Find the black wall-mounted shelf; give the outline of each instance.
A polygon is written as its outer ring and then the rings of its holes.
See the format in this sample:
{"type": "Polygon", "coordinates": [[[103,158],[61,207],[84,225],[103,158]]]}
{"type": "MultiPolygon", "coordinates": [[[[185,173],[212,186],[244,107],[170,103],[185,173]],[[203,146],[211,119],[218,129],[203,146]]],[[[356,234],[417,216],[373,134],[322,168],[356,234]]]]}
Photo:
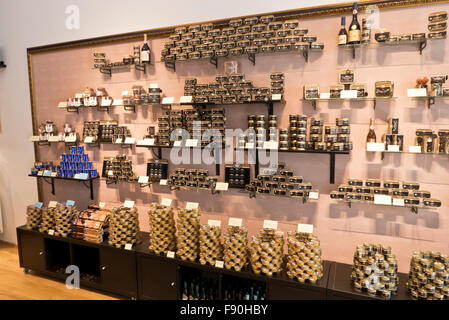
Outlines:
{"type": "Polygon", "coordinates": [[[51,191],[52,195],[55,195],[55,187],[54,180],[60,180],[75,181],[82,182],[86,187],[90,189],[90,199],[94,201],[93,184],[93,180],[99,179],[99,177],[84,179],[67,178],[61,177],[54,177],[31,175],[30,173],[29,177],[41,178],[46,182],[51,185],[52,189],[51,191]],[[87,182],[88,184],[85,183],[87,182]]]}
{"type": "Polygon", "coordinates": [[[146,64],[124,64],[126,65],[108,66],[97,68],[100,72],[101,73],[106,74],[110,76],[112,76],[112,71],[117,70],[128,68],[129,68],[132,66],[134,66],[135,70],[137,70],[143,72],[145,75],[146,73],[146,64]]]}
{"type": "MultiPolygon", "coordinates": [[[[428,40],[431,41],[431,39],[424,39],[422,40],[415,40],[399,41],[389,42],[391,41],[381,42],[376,42],[364,44],[348,44],[339,46],[340,49],[349,50],[352,52],[352,58],[355,59],[356,57],[356,48],[365,48],[370,47],[374,48],[389,47],[396,47],[410,45],[417,45],[420,55],[422,55],[422,51],[426,48],[428,40]]],[[[437,40],[439,39],[434,39],[437,40]]]]}
{"type": "Polygon", "coordinates": [[[195,108],[219,107],[235,106],[250,105],[256,105],[265,104],[268,110],[268,115],[273,115],[274,113],[274,104],[281,104],[285,105],[286,101],[275,101],[269,100],[271,101],[257,101],[247,102],[228,104],[203,103],[183,103],[180,105],[185,106],[189,105],[194,107],[195,108]]]}

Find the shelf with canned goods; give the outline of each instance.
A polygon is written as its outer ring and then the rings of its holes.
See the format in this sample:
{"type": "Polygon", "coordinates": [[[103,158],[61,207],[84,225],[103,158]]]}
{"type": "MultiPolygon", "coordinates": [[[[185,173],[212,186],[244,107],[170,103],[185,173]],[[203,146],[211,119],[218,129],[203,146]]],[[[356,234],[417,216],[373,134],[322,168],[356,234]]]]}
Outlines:
{"type": "Polygon", "coordinates": [[[39,173],[35,175],[31,174],[27,175],[30,177],[34,177],[42,180],[51,185],[52,190],[51,191],[52,195],[55,195],[55,185],[54,180],[60,180],[75,181],[82,182],[86,187],[90,189],[90,199],[94,201],[93,182],[95,180],[100,178],[98,176],[92,177],[90,177],[86,174],[78,174],[73,177],[74,178],[67,177],[63,177],[55,175],[56,173],[57,172],[52,172],[48,175],[47,176],[46,172],[42,172],[41,176],[39,173]]]}
{"type": "Polygon", "coordinates": [[[368,101],[373,102],[373,108],[376,109],[377,101],[388,101],[397,99],[397,97],[364,97],[344,98],[335,98],[325,97],[327,98],[306,99],[302,99],[301,101],[307,102],[311,103],[315,111],[317,107],[317,102],[326,101],[330,102],[334,102],[339,101],[339,102],[344,101],[368,101]]]}

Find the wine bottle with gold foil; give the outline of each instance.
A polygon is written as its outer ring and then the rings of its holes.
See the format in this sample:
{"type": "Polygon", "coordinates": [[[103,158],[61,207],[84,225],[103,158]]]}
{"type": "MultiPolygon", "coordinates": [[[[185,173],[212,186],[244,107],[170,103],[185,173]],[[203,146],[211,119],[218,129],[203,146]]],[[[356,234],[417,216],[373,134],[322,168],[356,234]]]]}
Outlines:
{"type": "Polygon", "coordinates": [[[349,26],[348,37],[348,43],[351,44],[359,44],[361,40],[361,28],[359,23],[357,19],[357,13],[358,4],[354,2],[353,7],[353,18],[349,26]]]}
{"type": "Polygon", "coordinates": [[[345,20],[346,20],[344,16],[342,17],[341,18],[341,28],[338,35],[338,45],[341,46],[346,45],[347,43],[348,37],[347,32],[345,26],[345,20]]]}
{"type": "Polygon", "coordinates": [[[374,124],[374,120],[372,117],[370,120],[370,125],[369,130],[366,141],[368,142],[366,143],[376,142],[376,135],[374,130],[375,128],[374,124]]]}

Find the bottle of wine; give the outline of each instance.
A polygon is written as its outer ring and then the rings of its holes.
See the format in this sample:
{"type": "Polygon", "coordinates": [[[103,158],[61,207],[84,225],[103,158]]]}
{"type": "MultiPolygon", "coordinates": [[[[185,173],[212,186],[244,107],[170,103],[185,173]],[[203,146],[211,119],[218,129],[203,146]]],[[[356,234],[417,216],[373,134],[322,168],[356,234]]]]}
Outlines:
{"type": "Polygon", "coordinates": [[[184,281],[182,297],[182,300],[188,300],[188,296],[187,283],[188,282],[184,281]]]}
{"type": "Polygon", "coordinates": [[[147,36],[148,35],[144,34],[144,44],[142,45],[141,52],[141,63],[144,64],[149,64],[150,62],[150,48],[147,42],[147,36]]]}
{"type": "Polygon", "coordinates": [[[374,120],[372,117],[370,120],[370,125],[369,130],[366,141],[368,142],[366,143],[375,142],[376,142],[376,135],[374,130],[375,128],[374,124],[374,120]]]}
{"type": "Polygon", "coordinates": [[[341,28],[338,35],[338,44],[339,46],[346,45],[348,40],[348,35],[345,26],[345,20],[346,20],[344,16],[342,17],[341,18],[341,28]]]}
{"type": "Polygon", "coordinates": [[[353,18],[349,26],[348,39],[348,43],[351,44],[359,44],[361,40],[361,28],[359,23],[357,19],[357,12],[358,4],[354,2],[353,7],[353,18]]]}
{"type": "Polygon", "coordinates": [[[190,284],[190,288],[188,296],[188,300],[195,300],[194,295],[195,294],[194,290],[195,292],[194,287],[194,283],[192,279],[192,282],[190,284]]]}

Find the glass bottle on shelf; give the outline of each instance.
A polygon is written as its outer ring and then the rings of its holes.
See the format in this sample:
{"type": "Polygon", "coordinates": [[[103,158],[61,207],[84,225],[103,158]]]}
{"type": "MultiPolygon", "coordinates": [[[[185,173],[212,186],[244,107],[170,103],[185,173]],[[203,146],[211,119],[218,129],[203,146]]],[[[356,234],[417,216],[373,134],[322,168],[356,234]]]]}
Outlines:
{"type": "Polygon", "coordinates": [[[374,119],[372,118],[370,118],[370,125],[369,130],[366,141],[369,143],[376,142],[376,135],[374,130],[375,128],[374,123],[374,119]]]}
{"type": "Polygon", "coordinates": [[[150,48],[147,42],[147,36],[148,35],[144,34],[144,44],[142,45],[141,52],[141,63],[144,64],[149,64],[150,62],[150,48]]]}
{"type": "Polygon", "coordinates": [[[357,19],[357,12],[358,4],[354,2],[353,7],[353,18],[349,26],[348,31],[349,29],[348,36],[348,43],[351,44],[359,44],[361,40],[361,28],[359,23],[357,19]]]}
{"type": "Polygon", "coordinates": [[[188,296],[187,283],[188,282],[184,281],[183,290],[182,296],[182,300],[188,300],[189,298],[188,296]]]}
{"type": "Polygon", "coordinates": [[[188,300],[195,300],[194,295],[194,285],[193,280],[190,284],[190,288],[188,296],[188,300]]]}
{"type": "Polygon", "coordinates": [[[348,35],[345,26],[345,20],[346,20],[344,16],[342,17],[341,18],[341,28],[338,35],[338,45],[341,46],[346,45],[348,38],[347,40],[348,35]]]}

